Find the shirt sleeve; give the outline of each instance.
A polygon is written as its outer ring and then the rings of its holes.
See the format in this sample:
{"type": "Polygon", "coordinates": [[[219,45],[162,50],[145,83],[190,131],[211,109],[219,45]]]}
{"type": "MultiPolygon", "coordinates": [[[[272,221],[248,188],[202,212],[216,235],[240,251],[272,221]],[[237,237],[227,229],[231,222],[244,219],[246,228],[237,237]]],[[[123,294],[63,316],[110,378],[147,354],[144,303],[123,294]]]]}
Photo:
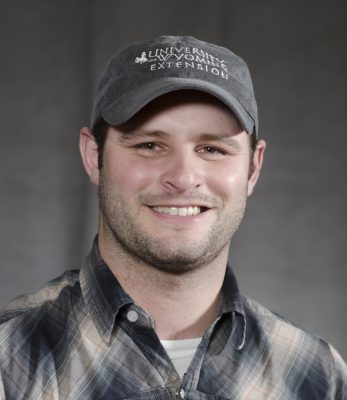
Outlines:
{"type": "Polygon", "coordinates": [[[343,360],[341,356],[334,347],[330,345],[330,348],[333,359],[334,365],[334,377],[335,393],[334,400],[347,400],[347,363],[343,360]]]}

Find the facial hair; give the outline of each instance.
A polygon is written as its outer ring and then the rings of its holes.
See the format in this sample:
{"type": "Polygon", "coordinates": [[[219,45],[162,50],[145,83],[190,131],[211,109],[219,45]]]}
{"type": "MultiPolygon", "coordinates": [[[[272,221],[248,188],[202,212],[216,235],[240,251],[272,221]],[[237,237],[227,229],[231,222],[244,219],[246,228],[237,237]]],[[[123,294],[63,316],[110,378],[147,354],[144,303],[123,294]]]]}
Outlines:
{"type": "MultiPolygon", "coordinates": [[[[140,204],[146,204],[145,199],[153,204],[154,197],[138,196],[133,200],[134,210],[118,189],[116,183],[112,183],[106,178],[101,168],[100,172],[99,193],[100,211],[102,215],[103,227],[108,240],[127,257],[132,258],[135,262],[151,266],[161,271],[173,274],[181,274],[206,266],[215,260],[229,243],[232,237],[238,228],[244,214],[247,196],[246,184],[235,193],[232,200],[232,205],[227,210],[223,206],[223,202],[218,201],[217,218],[203,238],[198,240],[185,240],[176,248],[175,244],[147,232],[145,226],[139,222],[140,216],[140,204]]],[[[190,200],[202,200],[201,196],[193,196],[190,200]]],[[[163,199],[163,196],[155,196],[156,200],[163,199]]],[[[188,200],[185,196],[183,200],[188,200]]]]}

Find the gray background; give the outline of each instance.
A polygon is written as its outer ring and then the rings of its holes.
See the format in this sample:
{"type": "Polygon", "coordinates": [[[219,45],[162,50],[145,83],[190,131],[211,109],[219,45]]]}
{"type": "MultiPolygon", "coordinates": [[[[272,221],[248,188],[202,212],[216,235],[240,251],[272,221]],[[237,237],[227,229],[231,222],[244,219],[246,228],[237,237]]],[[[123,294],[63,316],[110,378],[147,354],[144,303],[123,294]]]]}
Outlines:
{"type": "Polygon", "coordinates": [[[0,176],[1,198],[0,219],[1,259],[0,304],[22,292],[34,290],[66,269],[77,268],[81,265],[96,231],[97,204],[95,190],[84,175],[77,150],[79,127],[88,124],[91,101],[97,77],[105,61],[118,47],[131,41],[166,34],[188,34],[229,47],[246,59],[252,71],[260,112],[260,133],[268,142],[266,160],[260,182],[250,202],[244,223],[232,244],[231,261],[239,279],[242,291],[312,332],[330,340],[347,359],[346,277],[346,145],[346,63],[346,1],[259,0],[169,1],[139,0],[115,1],[1,0],[0,7],[1,93],[0,176]]]}

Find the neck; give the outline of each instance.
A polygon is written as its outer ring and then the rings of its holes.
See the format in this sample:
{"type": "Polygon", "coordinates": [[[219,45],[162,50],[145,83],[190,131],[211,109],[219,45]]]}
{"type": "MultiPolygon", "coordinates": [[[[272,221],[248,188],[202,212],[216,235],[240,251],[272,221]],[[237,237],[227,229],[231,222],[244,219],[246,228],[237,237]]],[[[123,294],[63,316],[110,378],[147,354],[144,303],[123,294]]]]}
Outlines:
{"type": "Polygon", "coordinates": [[[182,274],[176,274],[165,272],[146,264],[137,261],[126,253],[114,240],[110,241],[99,232],[99,246],[100,254],[120,283],[123,288],[134,301],[151,315],[155,323],[155,330],[159,338],[168,340],[201,337],[206,329],[216,318],[220,300],[220,293],[224,278],[227,261],[228,249],[224,249],[220,255],[211,263],[182,274]]]}

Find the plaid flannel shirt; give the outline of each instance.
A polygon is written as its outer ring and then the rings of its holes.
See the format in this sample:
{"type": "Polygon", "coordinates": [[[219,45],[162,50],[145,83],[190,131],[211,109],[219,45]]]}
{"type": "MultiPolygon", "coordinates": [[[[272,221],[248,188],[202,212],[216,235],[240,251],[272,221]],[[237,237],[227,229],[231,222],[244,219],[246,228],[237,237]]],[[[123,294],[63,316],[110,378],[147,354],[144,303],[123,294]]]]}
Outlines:
{"type": "Polygon", "coordinates": [[[222,300],[218,317],[206,332],[182,381],[154,331],[154,323],[150,316],[126,294],[100,256],[95,242],[93,248],[82,269],[67,272],[61,277],[49,283],[35,294],[22,296],[14,300],[0,315],[0,400],[49,400],[56,399],[89,400],[103,399],[156,400],[184,398],[191,400],[233,399],[238,400],[308,400],[347,399],[347,367],[336,351],[328,343],[305,332],[251,300],[240,295],[231,269],[227,268],[222,291],[222,300]]]}

